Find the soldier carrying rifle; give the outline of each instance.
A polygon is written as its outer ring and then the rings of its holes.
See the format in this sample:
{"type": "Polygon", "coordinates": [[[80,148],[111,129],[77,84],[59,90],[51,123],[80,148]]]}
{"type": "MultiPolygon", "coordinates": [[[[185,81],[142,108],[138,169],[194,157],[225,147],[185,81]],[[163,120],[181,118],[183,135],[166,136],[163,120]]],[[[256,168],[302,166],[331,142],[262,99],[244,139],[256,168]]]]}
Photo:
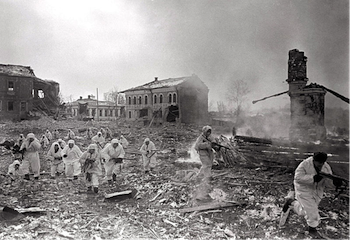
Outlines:
{"type": "Polygon", "coordinates": [[[323,196],[325,187],[333,188],[333,185],[339,188],[342,184],[342,180],[335,178],[332,180],[324,177],[323,173],[331,175],[332,171],[330,165],[326,162],[327,158],[327,154],[323,152],[316,152],[313,156],[306,159],[300,163],[295,172],[294,181],[295,197],[292,193],[284,204],[281,217],[280,226],[284,225],[290,209],[293,209],[297,214],[305,217],[309,234],[313,237],[322,237],[320,232],[317,229],[320,223],[320,217],[318,207],[323,196]]]}

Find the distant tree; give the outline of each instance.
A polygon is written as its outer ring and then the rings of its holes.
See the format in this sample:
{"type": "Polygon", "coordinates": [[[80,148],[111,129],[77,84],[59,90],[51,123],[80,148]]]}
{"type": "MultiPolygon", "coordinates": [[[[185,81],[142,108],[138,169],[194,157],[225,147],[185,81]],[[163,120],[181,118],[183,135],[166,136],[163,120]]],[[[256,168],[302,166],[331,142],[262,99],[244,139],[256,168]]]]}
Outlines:
{"type": "Polygon", "coordinates": [[[125,95],[124,93],[119,93],[117,87],[114,87],[113,89],[106,93],[104,93],[104,100],[113,102],[118,105],[124,105],[126,104],[126,100],[125,95]]]}
{"type": "Polygon", "coordinates": [[[226,95],[226,99],[227,99],[229,103],[228,103],[230,110],[231,113],[234,117],[237,122],[242,113],[243,109],[243,104],[246,100],[246,96],[250,91],[246,82],[242,79],[236,79],[238,80],[230,79],[232,80],[227,82],[226,88],[227,86],[226,95]]]}
{"type": "Polygon", "coordinates": [[[218,101],[217,104],[217,108],[220,115],[223,116],[227,113],[227,108],[225,104],[221,101],[218,101]]]}
{"type": "Polygon", "coordinates": [[[104,100],[107,101],[113,102],[117,104],[118,102],[118,89],[119,88],[115,87],[114,88],[106,93],[104,93],[104,100]]]}

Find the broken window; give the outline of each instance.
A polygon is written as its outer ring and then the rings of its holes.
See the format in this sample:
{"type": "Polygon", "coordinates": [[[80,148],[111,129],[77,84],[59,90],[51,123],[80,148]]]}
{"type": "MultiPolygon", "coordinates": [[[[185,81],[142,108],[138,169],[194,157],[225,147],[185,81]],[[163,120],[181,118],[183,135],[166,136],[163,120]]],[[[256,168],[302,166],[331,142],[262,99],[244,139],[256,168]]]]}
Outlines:
{"type": "Polygon", "coordinates": [[[136,105],[136,95],[133,99],[133,104],[136,105]]]}
{"type": "Polygon", "coordinates": [[[157,95],[154,95],[154,104],[158,103],[157,102],[157,95]]]}
{"type": "Polygon", "coordinates": [[[139,100],[138,104],[141,105],[142,103],[142,98],[143,97],[139,96],[139,100]]]}
{"type": "Polygon", "coordinates": [[[14,109],[14,102],[13,101],[9,101],[8,104],[8,111],[13,111],[14,109]]]}
{"type": "Polygon", "coordinates": [[[26,112],[27,110],[27,102],[22,101],[20,104],[20,111],[22,112],[26,112]]]}
{"type": "Polygon", "coordinates": [[[171,92],[168,96],[168,103],[171,103],[172,99],[172,97],[171,92]]]}
{"type": "Polygon", "coordinates": [[[129,118],[131,118],[131,111],[129,111],[128,114],[129,118]]]}
{"type": "Polygon", "coordinates": [[[101,110],[103,109],[99,110],[99,116],[101,116],[102,118],[103,114],[103,110],[101,110]]]}
{"type": "Polygon", "coordinates": [[[8,91],[14,91],[14,81],[8,81],[8,91]]]}
{"type": "Polygon", "coordinates": [[[161,93],[160,96],[159,103],[163,103],[163,95],[161,93]]]}
{"type": "Polygon", "coordinates": [[[131,97],[128,97],[128,104],[131,105],[131,97]]]}
{"type": "Polygon", "coordinates": [[[177,100],[177,96],[175,92],[173,95],[173,101],[175,104],[177,100]]]}
{"type": "Polygon", "coordinates": [[[145,109],[141,109],[139,113],[140,118],[143,117],[148,116],[148,110],[146,107],[145,109]]]}
{"type": "Polygon", "coordinates": [[[96,115],[96,108],[92,108],[94,109],[91,109],[91,113],[93,117],[94,116],[96,115]]]}
{"type": "Polygon", "coordinates": [[[148,96],[145,96],[145,103],[147,106],[148,102],[148,96]]]}
{"type": "Polygon", "coordinates": [[[44,91],[40,89],[38,91],[38,97],[40,98],[44,98],[45,96],[44,91]]]}

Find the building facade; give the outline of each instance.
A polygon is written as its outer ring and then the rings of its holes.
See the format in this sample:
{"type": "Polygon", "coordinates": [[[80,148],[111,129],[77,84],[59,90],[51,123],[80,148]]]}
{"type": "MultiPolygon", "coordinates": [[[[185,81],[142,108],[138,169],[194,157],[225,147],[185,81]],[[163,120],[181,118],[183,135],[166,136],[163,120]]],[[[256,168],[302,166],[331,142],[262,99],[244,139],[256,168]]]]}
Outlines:
{"type": "Polygon", "coordinates": [[[161,124],[164,122],[174,122],[176,121],[184,123],[203,123],[208,121],[208,87],[195,75],[177,78],[172,78],[160,80],[156,77],[154,81],[120,92],[125,94],[126,102],[125,113],[127,121],[143,120],[147,123],[161,124]]]}
{"type": "Polygon", "coordinates": [[[0,64],[0,119],[17,120],[26,119],[29,113],[34,110],[43,111],[48,114],[54,113],[59,105],[59,85],[57,82],[49,80],[43,80],[36,77],[33,70],[29,66],[13,65],[8,65],[0,64]]]}
{"type": "Polygon", "coordinates": [[[122,111],[123,107],[121,106],[117,106],[117,104],[113,102],[107,101],[97,101],[94,97],[89,95],[88,98],[81,98],[73,102],[65,104],[67,106],[66,110],[71,116],[80,120],[89,120],[91,119],[99,121],[111,121],[115,120],[122,115],[122,111]]]}

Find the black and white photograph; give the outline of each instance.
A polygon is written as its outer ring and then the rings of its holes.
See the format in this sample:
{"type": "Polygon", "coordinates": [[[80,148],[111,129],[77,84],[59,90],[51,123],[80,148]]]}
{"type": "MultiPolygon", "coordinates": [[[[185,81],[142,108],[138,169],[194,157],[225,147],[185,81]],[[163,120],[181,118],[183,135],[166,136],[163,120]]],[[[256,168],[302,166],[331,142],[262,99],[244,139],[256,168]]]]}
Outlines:
{"type": "Polygon", "coordinates": [[[0,0],[0,239],[73,239],[96,240],[112,239],[225,240],[254,239],[350,239],[349,196],[349,0],[10,0],[0,0]]]}

